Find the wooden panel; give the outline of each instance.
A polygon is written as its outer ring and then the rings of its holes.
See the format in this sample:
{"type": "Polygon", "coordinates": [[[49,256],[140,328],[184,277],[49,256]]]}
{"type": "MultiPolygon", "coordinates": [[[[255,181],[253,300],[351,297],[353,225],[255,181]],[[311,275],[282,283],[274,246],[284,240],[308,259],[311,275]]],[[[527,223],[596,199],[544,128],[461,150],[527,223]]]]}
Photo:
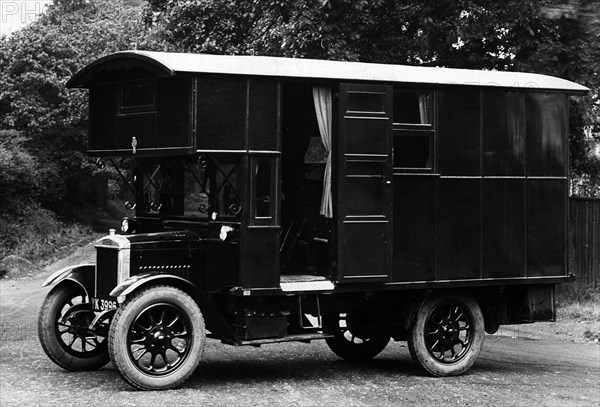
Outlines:
{"type": "Polygon", "coordinates": [[[485,179],[483,186],[483,252],[484,278],[519,277],[525,277],[525,185],[525,179],[485,179]]]}
{"type": "Polygon", "coordinates": [[[483,94],[483,167],[484,175],[525,175],[525,146],[526,122],[525,97],[523,93],[502,91],[492,91],[486,90],[483,94]]]}
{"type": "Polygon", "coordinates": [[[116,127],[117,99],[116,86],[114,85],[92,87],[90,90],[90,135],[89,151],[110,150],[116,149],[116,127]]]}
{"type": "Polygon", "coordinates": [[[279,286],[279,227],[261,227],[257,228],[249,227],[246,231],[246,236],[243,238],[246,243],[244,282],[244,288],[270,288],[279,286]]]}
{"type": "Polygon", "coordinates": [[[567,131],[566,96],[562,94],[528,93],[526,97],[527,119],[527,175],[532,176],[566,176],[566,160],[568,137],[567,131]]]}
{"type": "Polygon", "coordinates": [[[368,112],[369,113],[384,113],[388,110],[386,106],[387,100],[387,93],[365,92],[355,91],[357,92],[349,92],[347,99],[347,111],[354,113],[368,112]]]}
{"type": "Polygon", "coordinates": [[[346,204],[346,216],[365,216],[382,214],[384,211],[384,198],[386,186],[383,179],[384,172],[386,163],[376,162],[360,162],[348,161],[346,164],[347,169],[346,184],[346,191],[350,191],[346,204]]]}
{"type": "Polygon", "coordinates": [[[266,82],[251,80],[249,84],[249,149],[258,150],[278,150],[279,126],[279,100],[280,94],[278,82],[274,81],[266,82]]]}
{"type": "Polygon", "coordinates": [[[245,149],[245,135],[247,96],[247,80],[219,79],[199,79],[198,83],[197,100],[197,149],[245,149]]]}
{"type": "Polygon", "coordinates": [[[394,176],[394,281],[430,281],[435,279],[435,240],[436,236],[435,221],[435,186],[438,180],[434,177],[414,176],[403,176],[394,176]]]}
{"type": "Polygon", "coordinates": [[[388,280],[390,274],[387,266],[392,262],[389,256],[390,251],[388,250],[389,244],[387,233],[389,222],[385,221],[363,221],[357,222],[345,221],[343,227],[344,232],[342,244],[344,250],[339,260],[341,269],[343,272],[343,279],[347,282],[357,281],[358,282],[388,280]]]}
{"type": "Polygon", "coordinates": [[[566,198],[566,181],[560,180],[528,180],[526,197],[527,201],[527,258],[528,276],[561,276],[566,274],[566,198]]]}
{"type": "Polygon", "coordinates": [[[474,179],[441,179],[440,184],[438,211],[438,239],[437,243],[439,279],[443,280],[464,279],[472,279],[479,278],[481,274],[481,201],[480,193],[481,181],[474,179]]]}
{"type": "Polygon", "coordinates": [[[190,147],[194,144],[191,137],[190,122],[190,93],[191,85],[190,80],[183,78],[170,78],[158,80],[157,119],[158,132],[157,139],[157,147],[190,147]]]}
{"type": "Polygon", "coordinates": [[[348,121],[346,126],[344,135],[345,139],[345,154],[380,154],[387,155],[389,140],[378,136],[380,134],[386,134],[389,124],[389,118],[356,117],[348,116],[344,119],[348,121]]]}
{"type": "Polygon", "coordinates": [[[453,89],[438,92],[438,158],[439,172],[443,175],[480,175],[480,90],[463,90],[453,89]]]}
{"type": "Polygon", "coordinates": [[[121,150],[132,151],[132,140],[134,136],[137,141],[137,149],[139,150],[156,148],[157,143],[156,124],[156,115],[153,113],[136,113],[117,115],[117,149],[121,150]]]}

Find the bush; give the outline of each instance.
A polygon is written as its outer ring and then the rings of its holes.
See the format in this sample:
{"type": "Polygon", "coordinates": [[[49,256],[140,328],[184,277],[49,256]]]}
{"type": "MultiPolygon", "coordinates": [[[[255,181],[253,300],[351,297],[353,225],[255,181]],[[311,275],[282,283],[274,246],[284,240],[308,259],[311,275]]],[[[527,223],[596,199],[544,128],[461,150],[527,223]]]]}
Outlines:
{"type": "Polygon", "coordinates": [[[559,318],[570,318],[593,321],[600,321],[600,287],[597,287],[577,281],[574,282],[561,284],[557,287],[556,297],[557,299],[557,314],[559,318]]]}
{"type": "Polygon", "coordinates": [[[17,131],[4,131],[0,130],[0,191],[2,191],[2,200],[0,200],[0,210],[5,213],[14,213],[18,211],[18,207],[24,203],[28,202],[38,194],[40,186],[38,172],[39,169],[36,160],[23,146],[24,140],[17,131]]]}
{"type": "Polygon", "coordinates": [[[0,260],[11,254],[24,258],[36,264],[41,265],[65,254],[75,246],[79,246],[84,242],[88,242],[92,233],[90,229],[74,223],[66,223],[62,221],[52,212],[32,202],[20,208],[20,215],[9,217],[5,215],[0,216],[0,260]]]}

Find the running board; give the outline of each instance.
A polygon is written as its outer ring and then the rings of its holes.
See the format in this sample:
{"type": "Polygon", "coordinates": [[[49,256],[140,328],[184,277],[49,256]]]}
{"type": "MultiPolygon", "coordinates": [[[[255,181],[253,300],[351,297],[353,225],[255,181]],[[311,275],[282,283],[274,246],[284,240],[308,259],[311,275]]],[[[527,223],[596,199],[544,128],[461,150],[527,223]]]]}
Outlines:
{"type": "Polygon", "coordinates": [[[224,340],[221,342],[228,344],[236,346],[254,346],[258,347],[264,344],[271,344],[285,342],[303,342],[308,343],[313,340],[320,340],[330,338],[334,336],[332,334],[316,333],[308,333],[310,334],[305,334],[289,335],[284,337],[278,338],[257,339],[253,340],[240,340],[239,342],[235,342],[230,340],[224,340]]]}
{"type": "Polygon", "coordinates": [[[327,293],[332,291],[335,287],[331,281],[327,280],[322,280],[318,281],[310,281],[288,282],[280,282],[281,290],[285,293],[315,292],[327,293]]]}

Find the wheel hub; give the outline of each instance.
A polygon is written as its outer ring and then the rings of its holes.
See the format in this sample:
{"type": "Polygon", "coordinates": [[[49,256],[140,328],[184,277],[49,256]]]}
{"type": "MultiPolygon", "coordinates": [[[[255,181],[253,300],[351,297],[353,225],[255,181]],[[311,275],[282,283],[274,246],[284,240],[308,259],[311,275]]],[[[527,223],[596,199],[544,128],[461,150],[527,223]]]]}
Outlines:
{"type": "Polygon", "coordinates": [[[445,345],[454,344],[458,338],[459,334],[459,328],[457,324],[452,322],[446,319],[441,325],[438,330],[437,335],[438,333],[438,339],[442,341],[445,345]]]}
{"type": "Polygon", "coordinates": [[[73,335],[78,336],[82,336],[87,334],[88,328],[92,318],[93,313],[90,311],[86,311],[78,310],[80,311],[75,311],[70,314],[65,316],[64,321],[65,325],[69,325],[68,326],[67,332],[73,335]]]}
{"type": "Polygon", "coordinates": [[[172,336],[171,331],[163,327],[155,327],[150,333],[147,337],[147,345],[149,348],[163,350],[168,349],[171,345],[172,336]]]}

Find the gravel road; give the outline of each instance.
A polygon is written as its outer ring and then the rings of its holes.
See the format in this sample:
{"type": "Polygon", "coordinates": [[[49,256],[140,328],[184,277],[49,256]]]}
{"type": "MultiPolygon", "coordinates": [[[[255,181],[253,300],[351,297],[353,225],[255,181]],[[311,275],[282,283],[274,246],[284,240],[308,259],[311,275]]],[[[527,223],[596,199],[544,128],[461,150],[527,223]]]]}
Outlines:
{"type": "Polygon", "coordinates": [[[497,405],[600,406],[600,345],[583,338],[585,330],[600,331],[598,323],[567,321],[502,328],[499,334],[487,336],[481,356],[467,375],[453,378],[434,378],[424,375],[410,357],[406,343],[392,343],[374,360],[364,363],[350,363],[335,356],[323,342],[266,345],[260,348],[232,347],[209,340],[205,349],[204,358],[195,374],[180,389],[161,392],[138,392],[128,386],[110,364],[96,372],[67,372],[54,365],[44,354],[38,342],[35,327],[38,309],[47,291],[39,286],[51,271],[89,255],[89,247],[47,268],[39,275],[20,280],[0,280],[0,407],[32,406],[211,406],[330,405],[334,406],[435,405],[497,405]]]}

